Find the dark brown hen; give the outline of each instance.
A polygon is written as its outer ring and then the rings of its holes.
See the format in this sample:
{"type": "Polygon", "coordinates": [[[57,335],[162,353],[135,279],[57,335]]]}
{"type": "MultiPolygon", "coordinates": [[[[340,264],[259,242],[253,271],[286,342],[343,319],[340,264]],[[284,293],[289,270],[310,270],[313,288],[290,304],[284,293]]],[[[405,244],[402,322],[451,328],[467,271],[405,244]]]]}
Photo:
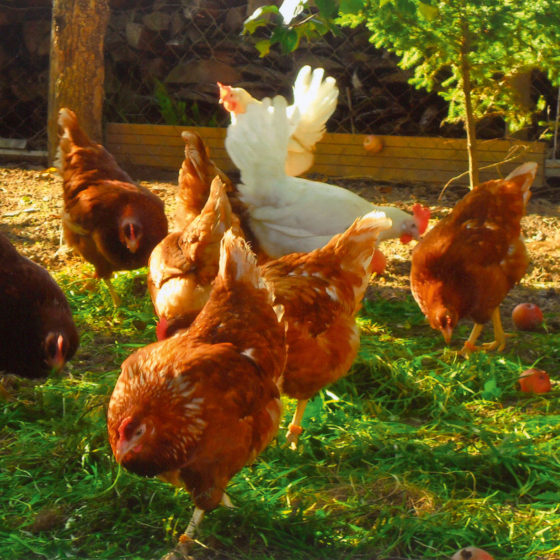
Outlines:
{"type": "Polygon", "coordinates": [[[44,268],[19,254],[7,238],[0,234],[0,307],[2,311],[0,315],[0,370],[30,378],[39,378],[47,376],[50,372],[60,370],[74,354],[78,346],[79,338],[66,297],[56,282],[44,268]]]}

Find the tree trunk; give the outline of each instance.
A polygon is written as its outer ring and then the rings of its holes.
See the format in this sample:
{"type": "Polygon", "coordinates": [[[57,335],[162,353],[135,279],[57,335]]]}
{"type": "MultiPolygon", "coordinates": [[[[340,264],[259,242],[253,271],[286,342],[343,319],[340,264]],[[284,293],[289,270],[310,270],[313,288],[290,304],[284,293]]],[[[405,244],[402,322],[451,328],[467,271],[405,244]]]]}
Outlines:
{"type": "Polygon", "coordinates": [[[462,37],[460,55],[462,86],[465,103],[465,125],[467,137],[467,143],[469,170],[470,186],[472,190],[479,182],[478,154],[477,153],[475,120],[472,102],[471,92],[470,69],[469,52],[470,48],[468,35],[469,31],[467,22],[465,19],[462,24],[462,37]]]}
{"type": "Polygon", "coordinates": [[[61,107],[68,107],[76,113],[79,121],[85,132],[94,140],[102,141],[102,114],[104,94],[104,40],[110,12],[107,0],[53,0],[48,111],[48,145],[49,163],[53,162],[58,142],[58,112],[61,107]]]}

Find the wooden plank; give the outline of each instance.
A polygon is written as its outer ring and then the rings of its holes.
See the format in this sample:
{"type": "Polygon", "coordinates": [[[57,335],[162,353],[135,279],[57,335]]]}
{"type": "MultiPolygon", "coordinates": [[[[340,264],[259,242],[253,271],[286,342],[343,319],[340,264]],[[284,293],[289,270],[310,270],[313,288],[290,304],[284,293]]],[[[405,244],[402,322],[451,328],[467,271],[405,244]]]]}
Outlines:
{"type": "Polygon", "coordinates": [[[183,125],[160,125],[140,124],[118,123],[107,123],[106,128],[106,137],[115,134],[129,134],[139,136],[151,135],[158,136],[175,136],[180,138],[182,130],[194,130],[203,136],[208,137],[220,137],[225,138],[226,132],[226,128],[208,127],[195,127],[183,125]]]}
{"type": "MultiPolygon", "coordinates": [[[[400,147],[408,147],[452,149],[460,150],[466,148],[466,139],[434,137],[392,136],[379,135],[385,146],[400,147]]],[[[534,142],[518,140],[486,139],[476,141],[480,149],[487,149],[491,151],[507,151],[511,145],[515,144],[535,146],[537,150],[546,151],[546,144],[541,142],[534,142]]],[[[368,135],[358,134],[336,133],[326,133],[320,144],[337,144],[362,145],[363,141],[368,135]]]]}
{"type": "MultiPolygon", "coordinates": [[[[326,154],[322,154],[318,152],[313,170],[320,173],[327,173],[326,169],[350,169],[353,175],[372,175],[383,169],[403,169],[415,171],[436,169],[443,172],[448,172],[453,176],[462,173],[467,167],[466,159],[459,161],[444,159],[429,161],[425,158],[406,157],[409,153],[399,155],[395,153],[394,157],[380,157],[372,159],[362,155],[358,156],[348,156],[338,159],[334,159],[326,154]]],[[[107,145],[108,149],[116,155],[129,153],[138,156],[157,156],[171,158],[180,165],[183,158],[183,151],[178,145],[164,144],[155,145],[146,143],[125,145],[117,143],[107,145]]],[[[218,161],[227,163],[226,168],[230,170],[233,166],[224,147],[210,147],[211,157],[219,166],[218,161]]],[[[515,167],[518,163],[510,163],[502,166],[507,172],[515,167]]],[[[337,175],[343,174],[338,170],[337,175]]],[[[488,163],[495,163],[493,159],[488,163]]],[[[481,164],[486,162],[481,159],[481,164]]]]}
{"type": "MultiPolygon", "coordinates": [[[[226,135],[226,128],[159,125],[115,123],[108,123],[106,130],[107,136],[119,135],[136,137],[143,136],[150,136],[157,137],[166,136],[178,138],[183,130],[195,130],[204,138],[212,138],[223,139],[226,135]]],[[[458,152],[466,152],[466,139],[461,139],[430,137],[388,136],[380,136],[386,148],[424,148],[429,151],[438,150],[448,150],[458,152]]],[[[327,153],[339,153],[340,148],[330,149],[330,145],[350,148],[350,153],[366,153],[363,147],[363,141],[366,135],[341,133],[326,133],[318,146],[327,153]]],[[[525,142],[518,140],[509,140],[491,139],[477,141],[479,149],[483,152],[507,152],[513,145],[528,146],[528,151],[532,153],[544,153],[546,149],[546,144],[542,142],[525,142]]]]}
{"type": "MultiPolygon", "coordinates": [[[[465,171],[467,167],[466,139],[390,136],[382,136],[385,146],[380,153],[370,154],[365,151],[362,144],[365,136],[342,133],[328,133],[317,147],[316,160],[311,172],[338,177],[370,177],[374,180],[394,182],[415,181],[445,182],[465,171]]],[[[227,172],[235,169],[224,147],[226,132],[224,128],[109,123],[106,128],[106,147],[123,163],[178,169],[184,158],[184,143],[180,136],[182,130],[195,130],[200,134],[209,148],[212,158],[218,166],[227,172]]],[[[512,146],[525,146],[526,150],[517,161],[481,171],[481,181],[498,177],[500,172],[505,175],[523,161],[537,160],[539,168],[535,185],[541,185],[544,181],[546,144],[539,142],[527,142],[494,139],[478,141],[481,167],[504,160],[512,146]]],[[[467,175],[457,181],[464,185],[469,181],[467,175]]]]}

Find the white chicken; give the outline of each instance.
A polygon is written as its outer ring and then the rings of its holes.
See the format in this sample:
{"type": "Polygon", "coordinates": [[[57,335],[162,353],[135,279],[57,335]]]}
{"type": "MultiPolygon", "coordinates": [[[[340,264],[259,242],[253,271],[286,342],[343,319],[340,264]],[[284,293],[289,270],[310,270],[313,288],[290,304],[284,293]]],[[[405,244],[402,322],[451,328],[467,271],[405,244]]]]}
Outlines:
{"type": "Polygon", "coordinates": [[[399,237],[404,242],[419,238],[426,228],[429,218],[429,210],[416,204],[411,215],[396,207],[377,206],[349,190],[333,185],[287,175],[284,166],[290,133],[290,124],[287,114],[287,101],[280,95],[273,99],[265,98],[261,103],[248,105],[243,119],[238,119],[228,127],[226,142],[227,152],[241,173],[241,183],[237,186],[241,201],[247,206],[251,230],[266,253],[275,258],[294,252],[308,252],[323,246],[335,235],[346,230],[356,219],[374,210],[384,212],[392,221],[392,227],[380,233],[378,241],[399,237]]]}
{"type": "MultiPolygon", "coordinates": [[[[336,86],[336,80],[329,76],[324,79],[324,68],[317,68],[312,72],[310,66],[303,66],[299,72],[294,83],[293,90],[294,103],[286,108],[286,114],[288,119],[290,132],[285,167],[286,174],[290,176],[298,176],[306,172],[313,165],[315,144],[322,138],[326,130],[326,123],[336,108],[339,90],[336,86]]],[[[231,115],[232,124],[238,121],[240,115],[245,114],[248,105],[261,103],[242,88],[236,88],[218,83],[220,90],[220,102],[231,115]]]]}

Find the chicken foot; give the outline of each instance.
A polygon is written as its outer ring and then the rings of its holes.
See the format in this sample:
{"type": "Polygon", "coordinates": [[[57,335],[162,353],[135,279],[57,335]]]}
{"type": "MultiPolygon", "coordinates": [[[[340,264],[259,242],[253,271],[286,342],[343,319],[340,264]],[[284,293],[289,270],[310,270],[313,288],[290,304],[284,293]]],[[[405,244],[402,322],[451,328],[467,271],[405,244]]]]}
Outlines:
{"type": "Polygon", "coordinates": [[[299,436],[303,431],[301,424],[305,409],[309,399],[301,399],[303,400],[298,400],[295,412],[292,421],[289,426],[287,431],[286,438],[287,442],[290,443],[290,449],[296,450],[299,436]]]}
{"type": "Polygon", "coordinates": [[[466,342],[465,342],[460,354],[467,358],[474,350],[483,350],[490,351],[495,350],[499,352],[503,351],[506,345],[507,336],[508,337],[512,335],[504,333],[500,315],[499,307],[496,307],[492,312],[491,317],[494,333],[495,340],[488,343],[484,343],[480,346],[476,346],[475,344],[483,329],[484,324],[475,323],[470,335],[466,342]]]}
{"type": "MultiPolygon", "coordinates": [[[[193,514],[189,523],[184,533],[180,537],[179,541],[184,544],[193,540],[196,533],[203,519],[205,514],[205,510],[195,507],[193,514]]],[[[232,502],[228,495],[224,492],[222,495],[220,502],[220,505],[232,509],[236,507],[232,502]]]]}

